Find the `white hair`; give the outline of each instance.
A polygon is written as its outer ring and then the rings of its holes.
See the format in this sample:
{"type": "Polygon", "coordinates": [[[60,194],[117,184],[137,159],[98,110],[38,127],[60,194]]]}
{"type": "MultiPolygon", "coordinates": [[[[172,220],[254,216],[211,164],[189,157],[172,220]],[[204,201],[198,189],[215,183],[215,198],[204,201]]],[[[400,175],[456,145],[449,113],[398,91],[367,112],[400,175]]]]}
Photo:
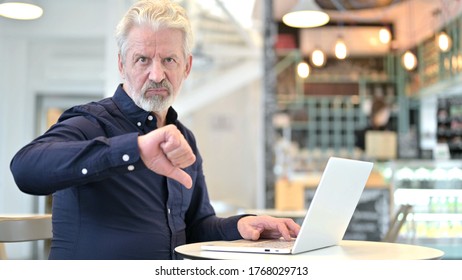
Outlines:
{"type": "Polygon", "coordinates": [[[144,25],[151,26],[154,30],[158,30],[162,28],[171,28],[180,30],[183,34],[183,45],[185,58],[192,53],[193,38],[191,26],[189,19],[185,10],[182,6],[169,0],[142,0],[135,3],[126,13],[117,26],[116,31],[116,40],[123,63],[125,62],[127,47],[127,38],[129,33],[134,26],[139,26],[144,25]]]}

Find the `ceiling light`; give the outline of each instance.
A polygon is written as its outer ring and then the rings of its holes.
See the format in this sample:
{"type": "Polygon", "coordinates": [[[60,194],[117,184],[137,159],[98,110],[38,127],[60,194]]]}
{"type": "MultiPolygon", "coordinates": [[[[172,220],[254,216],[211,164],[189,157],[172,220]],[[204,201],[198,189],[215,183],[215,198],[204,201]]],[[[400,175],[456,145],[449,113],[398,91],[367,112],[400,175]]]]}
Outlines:
{"type": "Polygon", "coordinates": [[[282,17],[282,21],[287,25],[292,27],[301,28],[309,28],[321,26],[326,24],[330,19],[327,13],[323,12],[315,2],[314,0],[299,0],[293,9],[282,17]]]}
{"type": "Polygon", "coordinates": [[[452,40],[446,32],[443,31],[438,34],[437,39],[438,46],[442,52],[446,52],[451,48],[452,44],[452,40]]]}
{"type": "Polygon", "coordinates": [[[415,55],[415,54],[408,50],[408,51],[405,52],[402,58],[402,62],[405,69],[409,71],[411,71],[415,69],[417,65],[417,58],[415,55]]]}
{"type": "Polygon", "coordinates": [[[312,64],[317,67],[321,67],[325,65],[326,61],[325,54],[319,49],[317,49],[312,52],[311,59],[312,64]]]}
{"type": "Polygon", "coordinates": [[[297,73],[299,77],[304,79],[308,77],[310,73],[310,69],[309,65],[305,61],[301,61],[297,66],[297,73]]]}
{"type": "Polygon", "coordinates": [[[13,19],[24,20],[31,20],[36,19],[42,16],[43,12],[42,8],[34,4],[30,1],[14,2],[10,1],[6,1],[0,4],[0,16],[1,16],[13,19]]]}
{"type": "Polygon", "coordinates": [[[391,33],[389,29],[385,27],[382,27],[379,31],[379,39],[382,44],[388,44],[391,40],[391,33]]]}
{"type": "Polygon", "coordinates": [[[343,39],[339,37],[335,45],[335,55],[337,58],[342,60],[346,58],[347,56],[347,49],[346,44],[345,44],[343,39]]]}

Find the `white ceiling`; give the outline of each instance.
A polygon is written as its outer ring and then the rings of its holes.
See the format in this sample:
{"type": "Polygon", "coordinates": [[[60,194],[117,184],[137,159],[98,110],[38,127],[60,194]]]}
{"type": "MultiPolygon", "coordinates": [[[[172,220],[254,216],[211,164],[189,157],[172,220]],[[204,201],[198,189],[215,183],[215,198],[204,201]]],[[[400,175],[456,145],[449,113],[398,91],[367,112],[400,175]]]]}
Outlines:
{"type": "MultiPolygon", "coordinates": [[[[378,28],[364,27],[348,27],[346,24],[342,27],[328,26],[302,30],[300,39],[302,52],[310,53],[315,47],[319,47],[327,53],[332,54],[336,38],[342,34],[351,55],[367,55],[382,54],[393,49],[401,51],[413,46],[418,42],[428,38],[438,29],[442,26],[443,21],[447,21],[460,13],[462,5],[461,1],[455,0],[408,0],[403,2],[380,9],[371,9],[351,11],[326,11],[330,16],[332,22],[342,23],[394,23],[395,40],[391,46],[385,46],[378,43],[378,28]],[[434,12],[438,10],[442,12],[438,14],[434,12]]],[[[282,15],[291,9],[297,2],[297,0],[274,0],[274,19],[281,22],[282,15]]],[[[263,0],[257,0],[257,5],[261,5],[263,0]]]]}

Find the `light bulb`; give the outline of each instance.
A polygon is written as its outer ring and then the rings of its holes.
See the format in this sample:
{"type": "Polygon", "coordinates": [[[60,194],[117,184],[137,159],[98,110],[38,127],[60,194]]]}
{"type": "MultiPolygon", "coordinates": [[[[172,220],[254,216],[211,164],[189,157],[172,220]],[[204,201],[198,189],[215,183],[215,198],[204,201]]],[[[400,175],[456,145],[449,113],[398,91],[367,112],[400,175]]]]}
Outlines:
{"type": "Polygon", "coordinates": [[[346,45],[342,39],[340,38],[339,38],[336,43],[335,48],[335,54],[338,59],[345,59],[347,55],[347,49],[346,45]]]}
{"type": "Polygon", "coordinates": [[[406,51],[402,58],[402,63],[406,70],[410,71],[415,69],[417,65],[417,59],[415,55],[415,54],[408,50],[409,51],[406,51]]]}
{"type": "Polygon", "coordinates": [[[446,52],[450,49],[452,45],[452,41],[448,34],[446,32],[442,31],[442,33],[441,31],[437,37],[438,45],[438,46],[442,52],[446,52]]]}
{"type": "Polygon", "coordinates": [[[308,77],[310,73],[310,69],[308,64],[304,61],[301,61],[303,62],[298,63],[297,68],[297,73],[299,77],[304,79],[308,77]]]}
{"type": "Polygon", "coordinates": [[[326,61],[325,55],[321,50],[317,49],[315,50],[314,50],[311,56],[311,60],[314,66],[320,67],[324,65],[326,61]]]}
{"type": "Polygon", "coordinates": [[[382,27],[379,31],[379,39],[382,44],[388,44],[391,40],[391,33],[389,29],[385,27],[382,27]]]}

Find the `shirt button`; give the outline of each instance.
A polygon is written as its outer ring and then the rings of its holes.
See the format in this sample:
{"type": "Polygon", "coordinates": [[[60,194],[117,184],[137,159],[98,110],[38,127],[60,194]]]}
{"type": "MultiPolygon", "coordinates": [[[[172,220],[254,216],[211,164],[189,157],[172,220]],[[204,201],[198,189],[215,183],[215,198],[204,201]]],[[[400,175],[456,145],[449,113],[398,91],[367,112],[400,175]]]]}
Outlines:
{"type": "Polygon", "coordinates": [[[153,116],[151,115],[149,115],[148,118],[149,121],[152,121],[153,120],[153,116]]]}
{"type": "Polygon", "coordinates": [[[128,154],[124,154],[122,157],[122,160],[125,162],[129,161],[130,157],[128,154]]]}
{"type": "Polygon", "coordinates": [[[81,171],[82,174],[85,175],[89,172],[88,171],[86,168],[83,168],[81,171]]]}
{"type": "Polygon", "coordinates": [[[141,122],[137,122],[137,126],[140,127],[141,127],[142,123],[141,122]]]}
{"type": "Polygon", "coordinates": [[[169,215],[171,213],[171,209],[169,208],[167,210],[169,215]]]}
{"type": "Polygon", "coordinates": [[[126,168],[130,171],[132,171],[136,168],[132,165],[130,165],[126,168]]]}

